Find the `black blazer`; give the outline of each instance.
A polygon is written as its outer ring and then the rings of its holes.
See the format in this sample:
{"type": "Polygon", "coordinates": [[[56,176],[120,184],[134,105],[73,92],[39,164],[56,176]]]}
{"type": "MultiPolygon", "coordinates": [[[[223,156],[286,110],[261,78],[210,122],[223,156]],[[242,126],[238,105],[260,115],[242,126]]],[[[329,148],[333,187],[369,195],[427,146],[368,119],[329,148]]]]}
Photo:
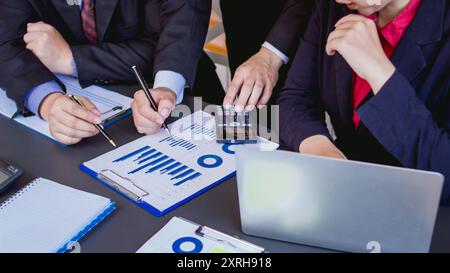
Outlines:
{"type": "Polygon", "coordinates": [[[300,39],[306,28],[314,0],[244,0],[240,1],[232,0],[221,0],[221,6],[227,40],[231,72],[233,72],[244,62],[253,55],[259,51],[263,42],[267,40],[278,49],[291,58],[295,55],[300,39]]]}
{"type": "Polygon", "coordinates": [[[335,23],[344,16],[350,13],[348,9],[329,0],[318,0],[317,6],[293,64],[286,84],[279,99],[280,111],[281,138],[291,149],[297,151],[301,142],[312,135],[321,134],[331,138],[326,126],[324,118],[324,111],[329,113],[338,138],[335,144],[351,159],[359,160],[439,172],[446,177],[442,200],[449,205],[450,187],[450,38],[450,4],[448,0],[423,0],[416,16],[407,30],[391,58],[396,68],[396,72],[377,95],[370,98],[357,110],[363,125],[359,130],[355,129],[352,120],[351,92],[352,88],[352,70],[339,53],[331,57],[326,55],[325,48],[329,34],[334,30],[335,23]]]}
{"type": "Polygon", "coordinates": [[[279,17],[277,19],[267,36],[266,40],[279,50],[292,59],[294,57],[300,42],[300,37],[302,37],[306,29],[312,10],[314,0],[288,0],[284,5],[279,17]]]}
{"type": "Polygon", "coordinates": [[[23,38],[26,32],[26,24],[30,22],[43,21],[54,26],[71,46],[78,70],[80,83],[84,86],[94,83],[116,83],[136,80],[130,68],[134,64],[141,67],[148,77],[160,70],[171,70],[182,74],[186,79],[188,84],[192,86],[195,78],[197,66],[206,36],[212,1],[198,0],[96,0],[96,13],[97,29],[100,43],[94,46],[87,41],[83,34],[79,7],[75,5],[70,6],[66,0],[0,0],[0,88],[7,90],[8,96],[12,98],[23,108],[24,97],[29,90],[38,85],[55,79],[54,75],[26,48],[23,38]]]}

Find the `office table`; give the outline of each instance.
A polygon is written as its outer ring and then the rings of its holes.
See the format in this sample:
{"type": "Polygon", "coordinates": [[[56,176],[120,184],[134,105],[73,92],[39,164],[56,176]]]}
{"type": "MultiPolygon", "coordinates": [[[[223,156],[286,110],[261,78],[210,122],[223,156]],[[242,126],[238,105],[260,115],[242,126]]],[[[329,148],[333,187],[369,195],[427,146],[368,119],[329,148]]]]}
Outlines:
{"type": "MultiPolygon", "coordinates": [[[[80,164],[96,157],[111,150],[112,146],[99,135],[91,139],[87,139],[72,147],[64,147],[0,115],[0,158],[13,162],[23,169],[25,173],[13,187],[0,197],[0,203],[19,190],[33,179],[39,177],[44,177],[61,183],[71,187],[103,196],[111,199],[117,203],[117,209],[101,223],[81,240],[81,249],[83,253],[94,252],[134,252],[165,225],[174,216],[183,217],[203,225],[209,226],[231,235],[234,235],[266,248],[270,252],[327,252],[328,250],[265,239],[244,235],[241,230],[239,212],[236,179],[232,178],[159,219],[87,175],[78,168],[80,164]]],[[[450,208],[442,207],[439,212],[434,235],[431,251],[436,252],[450,252],[450,208]]],[[[109,133],[120,146],[141,137],[135,130],[131,116],[108,128],[109,133]]],[[[193,105],[193,99],[188,96],[185,100],[188,105],[193,105]]]]}

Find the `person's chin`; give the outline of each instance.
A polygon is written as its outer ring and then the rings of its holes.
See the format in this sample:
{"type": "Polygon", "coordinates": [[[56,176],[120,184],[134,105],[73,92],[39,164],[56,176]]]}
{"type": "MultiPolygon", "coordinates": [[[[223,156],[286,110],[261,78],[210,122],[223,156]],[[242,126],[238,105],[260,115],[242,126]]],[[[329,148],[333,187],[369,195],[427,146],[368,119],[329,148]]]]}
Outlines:
{"type": "Polygon", "coordinates": [[[372,8],[362,8],[358,9],[358,12],[362,15],[367,17],[377,12],[379,10],[372,8]]]}
{"type": "Polygon", "coordinates": [[[356,11],[360,14],[365,15],[363,16],[368,16],[374,13],[374,12],[373,8],[369,7],[362,7],[355,3],[350,3],[345,5],[349,10],[356,11]]]}

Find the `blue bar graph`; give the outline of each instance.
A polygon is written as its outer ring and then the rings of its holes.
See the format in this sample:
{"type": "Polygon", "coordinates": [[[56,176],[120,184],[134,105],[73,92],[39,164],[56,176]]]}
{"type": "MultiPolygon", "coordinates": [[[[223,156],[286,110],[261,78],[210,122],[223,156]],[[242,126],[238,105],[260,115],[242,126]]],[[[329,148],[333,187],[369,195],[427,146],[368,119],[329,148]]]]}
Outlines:
{"type": "Polygon", "coordinates": [[[150,164],[152,163],[148,163],[148,164],[143,165],[138,168],[133,170],[128,173],[129,174],[133,174],[137,173],[142,170],[152,165],[150,164]]]}
{"type": "Polygon", "coordinates": [[[160,152],[158,152],[146,158],[139,161],[138,164],[141,164],[151,159],[156,158],[162,155],[162,153],[160,152]]]}
{"type": "Polygon", "coordinates": [[[176,162],[176,163],[169,166],[164,169],[161,170],[161,174],[163,174],[181,165],[181,163],[180,162],[176,162]]]}
{"type": "Polygon", "coordinates": [[[195,171],[191,169],[188,169],[188,170],[170,179],[173,180],[174,180],[182,178],[186,176],[187,175],[191,174],[191,173],[195,171]]]}
{"type": "Polygon", "coordinates": [[[169,158],[169,157],[165,155],[161,157],[151,162],[150,161],[151,165],[153,165],[157,164],[163,161],[164,160],[169,158]]]}
{"type": "Polygon", "coordinates": [[[163,160],[168,158],[167,156],[163,156],[163,157],[157,159],[151,162],[141,166],[138,168],[130,172],[129,173],[129,174],[133,174],[138,172],[150,166],[154,166],[153,165],[158,163],[162,161],[163,160]]]}
{"type": "Polygon", "coordinates": [[[197,147],[195,145],[188,141],[181,138],[172,136],[173,137],[167,137],[158,142],[163,143],[167,142],[169,146],[174,148],[177,147],[185,148],[187,150],[191,150],[197,147]]]}
{"type": "Polygon", "coordinates": [[[136,159],[134,160],[137,161],[138,161],[138,160],[143,158],[146,157],[146,156],[151,154],[157,151],[156,149],[153,149],[149,150],[149,151],[142,154],[136,159]]]}
{"type": "Polygon", "coordinates": [[[175,184],[173,185],[178,186],[179,186],[183,184],[200,176],[201,174],[202,173],[198,173],[198,172],[194,174],[175,184]]]}
{"type": "Polygon", "coordinates": [[[188,168],[189,167],[182,165],[184,166],[182,166],[179,168],[178,168],[175,170],[169,173],[169,175],[173,176],[174,175],[175,175],[180,172],[188,168]]]}
{"type": "Polygon", "coordinates": [[[130,153],[120,158],[113,161],[113,163],[115,163],[119,162],[124,161],[140,153],[149,149],[150,149],[150,146],[146,146],[140,149],[130,153]]]}
{"type": "Polygon", "coordinates": [[[176,160],[170,159],[166,161],[165,161],[162,163],[148,170],[146,173],[150,173],[155,171],[163,167],[168,165],[169,164],[175,161],[176,160]]]}
{"type": "MultiPolygon", "coordinates": [[[[149,146],[145,146],[113,161],[115,163],[127,161],[127,164],[131,163],[136,167],[127,174],[133,175],[145,170],[145,174],[156,174],[169,176],[170,181],[173,181],[173,186],[180,186],[201,176],[202,174],[161,152],[156,149],[149,146]]],[[[181,147],[187,149],[194,149],[196,146],[189,142],[179,138],[168,137],[161,141],[167,141],[172,147],[181,147]]]]}
{"type": "Polygon", "coordinates": [[[196,124],[193,124],[189,127],[185,128],[184,131],[189,130],[191,130],[194,135],[200,135],[198,134],[206,135],[211,137],[215,137],[215,131],[205,127],[203,125],[195,123],[196,124]]]}

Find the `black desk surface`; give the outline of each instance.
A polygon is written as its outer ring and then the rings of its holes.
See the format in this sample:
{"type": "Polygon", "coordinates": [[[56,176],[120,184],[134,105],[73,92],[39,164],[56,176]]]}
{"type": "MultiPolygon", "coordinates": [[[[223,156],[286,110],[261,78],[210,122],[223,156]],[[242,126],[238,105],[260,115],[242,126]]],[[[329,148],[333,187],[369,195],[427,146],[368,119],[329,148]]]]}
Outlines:
{"type": "MultiPolygon", "coordinates": [[[[235,178],[228,180],[197,198],[178,208],[161,218],[157,218],[90,177],[79,169],[80,164],[111,150],[111,146],[100,136],[85,140],[72,147],[63,147],[48,139],[39,135],[15,122],[0,115],[0,157],[16,164],[25,170],[25,175],[21,177],[17,184],[0,197],[0,203],[24,186],[33,179],[39,177],[44,177],[78,189],[97,194],[114,200],[117,204],[117,209],[98,226],[84,237],[81,242],[82,252],[134,252],[169,221],[174,216],[179,216],[239,237],[264,247],[270,252],[323,252],[327,250],[248,236],[241,232],[236,182],[235,178]]],[[[434,252],[450,252],[450,208],[440,208],[431,249],[434,252]]],[[[127,118],[109,128],[108,131],[118,144],[122,145],[140,137],[135,129],[131,118],[127,118]]],[[[192,99],[187,98],[188,104],[192,103],[192,99]]]]}

